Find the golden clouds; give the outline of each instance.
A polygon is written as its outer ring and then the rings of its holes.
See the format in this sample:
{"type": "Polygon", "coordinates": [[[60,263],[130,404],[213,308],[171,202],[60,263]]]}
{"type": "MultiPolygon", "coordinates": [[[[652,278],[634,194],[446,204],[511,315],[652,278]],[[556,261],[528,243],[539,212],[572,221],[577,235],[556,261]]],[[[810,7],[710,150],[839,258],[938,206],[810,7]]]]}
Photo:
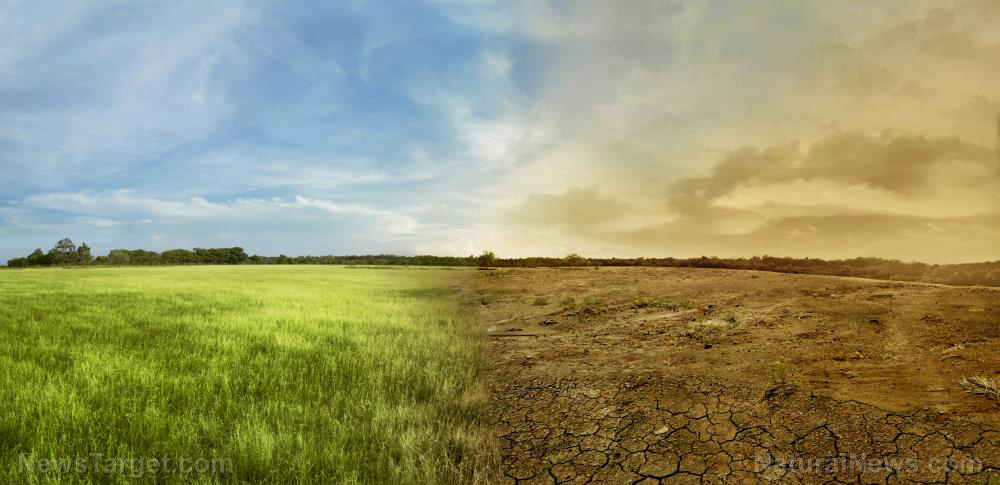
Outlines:
{"type": "Polygon", "coordinates": [[[632,256],[745,256],[755,254],[826,257],[877,256],[935,261],[962,261],[1000,258],[1000,57],[1000,4],[985,0],[966,0],[955,3],[933,2],[920,14],[897,18],[867,2],[838,2],[815,7],[784,1],[754,10],[750,1],[735,14],[711,11],[709,4],[693,4],[670,14],[707,28],[663,35],[659,45],[650,30],[622,37],[613,29],[588,44],[615,45],[618,50],[599,49],[583,64],[572,64],[573,79],[553,74],[553,88],[543,111],[560,115],[549,119],[553,142],[531,152],[533,156],[505,181],[511,200],[499,231],[531,236],[518,238],[503,237],[501,250],[513,254],[557,254],[567,248],[586,254],[632,256]],[[620,65],[617,78],[578,76],[592,67],[620,65]],[[865,30],[852,31],[844,22],[866,17],[865,30]],[[519,179],[532,188],[516,197],[519,179]],[[567,92],[591,95],[567,100],[567,92]]]}
{"type": "Polygon", "coordinates": [[[690,199],[695,197],[706,203],[732,192],[736,187],[787,183],[799,180],[827,180],[846,185],[862,185],[874,190],[883,190],[904,197],[919,197],[935,190],[934,177],[935,169],[942,165],[966,164],[985,169],[983,176],[996,178],[990,172],[994,164],[994,153],[992,149],[965,142],[957,138],[940,138],[930,139],[918,136],[894,136],[888,133],[875,136],[856,131],[835,133],[816,141],[805,151],[800,150],[797,143],[778,145],[760,150],[751,147],[735,150],[724,157],[714,165],[708,176],[681,179],[671,184],[671,197],[678,199],[678,210],[691,204],[690,199]]]}

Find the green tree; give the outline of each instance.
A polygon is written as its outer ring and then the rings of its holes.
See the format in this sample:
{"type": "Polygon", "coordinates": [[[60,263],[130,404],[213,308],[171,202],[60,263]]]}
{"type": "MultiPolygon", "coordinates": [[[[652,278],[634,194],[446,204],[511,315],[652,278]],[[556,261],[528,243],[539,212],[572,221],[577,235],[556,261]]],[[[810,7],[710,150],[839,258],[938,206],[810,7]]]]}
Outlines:
{"type": "Polygon", "coordinates": [[[77,248],[70,238],[63,238],[57,242],[55,246],[50,250],[48,254],[51,264],[64,265],[75,264],[77,257],[77,248]]]}
{"type": "Polygon", "coordinates": [[[160,256],[157,252],[138,249],[136,250],[129,250],[129,256],[130,264],[137,265],[155,265],[160,263],[160,256]]]}
{"type": "Polygon", "coordinates": [[[76,250],[76,264],[88,265],[92,263],[93,258],[90,247],[86,243],[82,243],[76,250]]]}
{"type": "Polygon", "coordinates": [[[35,251],[30,254],[27,258],[27,266],[42,266],[50,264],[50,259],[48,255],[43,252],[39,247],[35,251]]]}
{"type": "Polygon", "coordinates": [[[193,264],[198,262],[197,255],[192,251],[184,249],[175,249],[171,250],[165,251],[160,255],[160,262],[164,264],[193,264]]]}
{"type": "Polygon", "coordinates": [[[130,263],[130,256],[128,250],[120,249],[110,250],[108,257],[108,264],[115,265],[126,265],[130,263]]]}

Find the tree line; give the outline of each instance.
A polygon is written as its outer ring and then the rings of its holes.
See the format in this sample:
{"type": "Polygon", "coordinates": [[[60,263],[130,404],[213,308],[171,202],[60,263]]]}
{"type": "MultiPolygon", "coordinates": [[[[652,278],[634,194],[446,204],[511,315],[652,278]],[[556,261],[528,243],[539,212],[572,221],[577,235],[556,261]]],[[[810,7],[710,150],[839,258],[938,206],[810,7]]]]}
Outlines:
{"type": "Polygon", "coordinates": [[[113,249],[105,256],[92,256],[90,247],[84,242],[78,248],[70,238],[64,238],[47,252],[37,249],[26,257],[16,258],[7,261],[7,266],[13,268],[60,266],[93,266],[97,265],[120,266],[191,265],[280,264],[383,265],[448,266],[470,266],[475,264],[475,257],[447,257],[426,255],[410,256],[387,255],[305,256],[270,256],[248,255],[242,247],[218,248],[170,249],[161,253],[140,249],[113,249]]]}
{"type": "Polygon", "coordinates": [[[27,256],[20,258],[15,258],[7,261],[7,267],[13,267],[43,266],[84,265],[89,264],[93,259],[91,253],[91,249],[85,242],[78,247],[68,238],[64,238],[56,243],[56,245],[46,253],[39,248],[27,256]]]}
{"type": "Polygon", "coordinates": [[[685,258],[586,258],[574,253],[562,258],[543,257],[499,258],[492,252],[484,251],[481,255],[462,257],[422,255],[408,256],[385,254],[376,255],[312,256],[272,256],[248,255],[242,247],[216,248],[172,249],[161,253],[139,249],[132,250],[120,249],[111,250],[107,256],[92,257],[91,248],[84,243],[78,247],[68,238],[64,238],[47,252],[37,249],[28,256],[7,261],[7,267],[108,265],[112,266],[271,264],[393,265],[432,266],[526,267],[644,266],[653,267],[683,267],[755,270],[788,273],[859,277],[878,279],[962,285],[1000,286],[1000,261],[958,264],[931,264],[879,258],[859,258],[836,260],[758,256],[747,258],[719,258],[715,257],[685,258]]]}
{"type": "Polygon", "coordinates": [[[815,258],[799,258],[763,256],[755,256],[748,258],[723,258],[702,256],[697,258],[585,258],[575,253],[562,258],[533,257],[504,259],[496,257],[487,252],[479,258],[486,266],[509,267],[552,267],[609,266],[689,267],[768,271],[786,273],[857,277],[877,279],[960,285],[1000,286],[1000,261],[956,264],[933,264],[869,257],[863,257],[839,260],[826,260],[815,258]]]}

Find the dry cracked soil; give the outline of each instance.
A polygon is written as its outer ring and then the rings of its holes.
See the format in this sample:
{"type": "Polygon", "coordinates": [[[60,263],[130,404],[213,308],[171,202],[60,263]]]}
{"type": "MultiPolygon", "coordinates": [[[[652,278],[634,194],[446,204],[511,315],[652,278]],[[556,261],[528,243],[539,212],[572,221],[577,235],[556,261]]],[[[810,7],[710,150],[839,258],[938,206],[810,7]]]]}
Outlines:
{"type": "Polygon", "coordinates": [[[490,395],[490,426],[499,443],[501,483],[1000,483],[1000,402],[962,390],[956,381],[963,376],[1000,377],[1000,290],[987,288],[956,287],[847,278],[708,269],[645,268],[477,270],[468,300],[477,307],[490,336],[487,382],[490,395]]]}

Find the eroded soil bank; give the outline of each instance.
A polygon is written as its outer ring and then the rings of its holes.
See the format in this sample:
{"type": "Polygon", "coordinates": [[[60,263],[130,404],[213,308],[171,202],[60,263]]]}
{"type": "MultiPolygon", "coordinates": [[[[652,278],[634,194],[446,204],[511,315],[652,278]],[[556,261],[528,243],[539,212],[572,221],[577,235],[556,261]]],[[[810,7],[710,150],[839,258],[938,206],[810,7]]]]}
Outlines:
{"type": "Polygon", "coordinates": [[[1000,376],[1000,291],[830,277],[703,269],[643,268],[515,269],[475,272],[474,295],[491,338],[487,380],[491,396],[490,418],[501,447],[503,480],[510,483],[750,483],[757,481],[819,483],[985,483],[1000,473],[1000,403],[964,392],[955,381],[965,376],[1000,376]]]}

